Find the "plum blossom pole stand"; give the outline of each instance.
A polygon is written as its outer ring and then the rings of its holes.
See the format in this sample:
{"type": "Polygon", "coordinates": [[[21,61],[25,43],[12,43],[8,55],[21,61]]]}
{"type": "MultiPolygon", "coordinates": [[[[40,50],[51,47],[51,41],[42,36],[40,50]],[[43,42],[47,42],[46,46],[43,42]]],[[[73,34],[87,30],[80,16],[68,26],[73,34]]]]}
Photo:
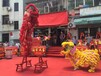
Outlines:
{"type": "Polygon", "coordinates": [[[42,58],[44,54],[44,52],[40,51],[35,52],[35,55],[38,56],[38,63],[35,64],[35,67],[34,72],[42,72],[44,68],[48,68],[47,60],[43,60],[43,58],[42,58]]]}
{"type": "Polygon", "coordinates": [[[29,66],[33,66],[31,64],[31,60],[28,60],[27,58],[29,54],[30,51],[31,53],[32,43],[32,35],[34,30],[33,29],[35,25],[38,25],[38,20],[37,19],[39,15],[39,13],[37,12],[39,12],[37,8],[34,4],[31,3],[27,5],[25,9],[26,9],[25,13],[24,14],[22,26],[20,30],[20,41],[21,47],[23,47],[24,54],[23,57],[22,61],[19,65],[18,63],[17,66],[16,71],[18,71],[18,68],[22,68],[20,69],[23,70],[23,64],[26,63],[26,67],[29,66]]]}

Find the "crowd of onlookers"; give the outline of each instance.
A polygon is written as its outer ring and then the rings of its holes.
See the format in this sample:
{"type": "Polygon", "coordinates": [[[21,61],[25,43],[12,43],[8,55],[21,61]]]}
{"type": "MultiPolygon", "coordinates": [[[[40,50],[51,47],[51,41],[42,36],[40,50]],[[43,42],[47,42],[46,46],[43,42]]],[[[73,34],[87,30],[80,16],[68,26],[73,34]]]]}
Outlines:
{"type": "Polygon", "coordinates": [[[71,40],[72,42],[73,40],[73,42],[76,46],[80,46],[78,45],[87,47],[87,49],[96,49],[101,50],[101,35],[99,33],[99,37],[97,33],[95,38],[94,39],[91,35],[90,37],[90,34],[86,34],[88,35],[86,36],[82,33],[81,32],[80,39],[76,39],[75,35],[71,40]]]}
{"type": "Polygon", "coordinates": [[[20,43],[18,42],[14,43],[16,44],[10,44],[9,42],[5,42],[2,44],[4,47],[11,46],[16,46],[18,49],[20,47],[20,43]]]}
{"type": "Polygon", "coordinates": [[[61,43],[64,41],[72,40],[75,45],[81,44],[79,42],[81,41],[83,45],[87,45],[87,46],[91,44],[91,43],[95,44],[93,43],[98,44],[99,44],[99,43],[101,40],[101,36],[98,32],[96,35],[96,38],[94,38],[91,36],[90,36],[89,32],[85,37],[85,35],[82,31],[80,34],[79,39],[77,39],[77,36],[72,36],[72,35],[69,31],[66,35],[65,33],[61,31],[61,34],[60,32],[59,36],[54,33],[55,34],[49,35],[38,35],[37,38],[42,41],[41,42],[42,45],[46,45],[49,44],[47,45],[57,46],[58,43],[61,47],[61,43]],[[97,42],[94,40],[97,39],[97,42]],[[99,37],[99,35],[100,35],[100,36],[99,37]]]}
{"type": "MultiPolygon", "coordinates": [[[[43,35],[39,34],[36,38],[42,42],[39,44],[44,45],[48,48],[50,47],[48,46],[59,46],[55,44],[59,44],[60,47],[62,45],[60,44],[64,41],[72,41],[76,47],[77,46],[80,45],[87,46],[87,47],[92,49],[93,47],[93,49],[98,47],[97,46],[97,45],[101,45],[101,34],[97,32],[96,37],[97,38],[92,38],[94,37],[90,36],[90,34],[87,34],[85,37],[85,35],[82,31],[80,34],[79,39],[77,39],[77,36],[72,36],[72,35],[69,31],[66,35],[62,30],[59,35],[59,36],[54,33],[55,34],[50,35],[46,34],[48,35],[43,35]]],[[[20,43],[17,42],[12,44],[13,43],[6,42],[4,43],[3,44],[4,47],[11,46],[15,46],[18,48],[18,52],[20,48],[20,43]]]]}
{"type": "Polygon", "coordinates": [[[52,43],[53,46],[55,46],[55,44],[57,44],[59,40],[60,42],[59,44],[60,44],[61,47],[61,44],[63,41],[72,41],[74,43],[74,45],[78,46],[78,45],[86,46],[87,48],[89,48],[89,49],[95,49],[95,48],[98,48],[98,45],[101,45],[101,33],[99,32],[96,33],[96,37],[95,38],[94,37],[90,36],[90,34],[89,33],[87,34],[86,35],[83,32],[81,32],[78,40],[76,36],[72,36],[72,34],[69,32],[66,34],[64,32],[61,32],[60,35],[58,36],[55,34],[52,35],[52,36],[44,36],[44,35],[43,36],[39,36],[36,38],[41,39],[42,42],[42,45],[47,45],[48,44],[50,46],[51,46],[50,43],[52,43]],[[58,37],[58,38],[57,38],[58,37]]]}

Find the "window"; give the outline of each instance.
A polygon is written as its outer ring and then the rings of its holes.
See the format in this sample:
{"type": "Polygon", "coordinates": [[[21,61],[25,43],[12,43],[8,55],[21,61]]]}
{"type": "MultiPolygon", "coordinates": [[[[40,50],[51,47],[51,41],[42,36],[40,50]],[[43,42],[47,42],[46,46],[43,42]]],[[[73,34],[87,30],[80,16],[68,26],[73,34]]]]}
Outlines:
{"type": "Polygon", "coordinates": [[[50,7],[46,6],[44,8],[44,13],[49,13],[49,8],[50,7]]]}
{"type": "Polygon", "coordinates": [[[75,0],[68,0],[68,10],[71,10],[75,8],[75,0]]]}
{"type": "Polygon", "coordinates": [[[14,28],[15,30],[19,29],[19,22],[18,21],[14,21],[14,28]]]}
{"type": "Polygon", "coordinates": [[[92,6],[93,6],[93,0],[85,0],[85,5],[92,6]]]}
{"type": "Polygon", "coordinates": [[[80,6],[78,5],[83,5],[83,0],[76,0],[76,7],[80,6]]]}
{"type": "Polygon", "coordinates": [[[54,2],[50,2],[48,3],[50,8],[50,12],[57,12],[59,10],[58,6],[59,2],[57,1],[52,1],[54,2]]]}
{"type": "Polygon", "coordinates": [[[9,20],[9,15],[3,15],[2,18],[2,24],[8,24],[9,20]]]}
{"type": "Polygon", "coordinates": [[[19,3],[14,3],[14,11],[19,11],[19,3]]]}
{"type": "Polygon", "coordinates": [[[50,12],[57,12],[58,10],[58,6],[53,6],[55,7],[50,7],[50,12]]]}
{"type": "Polygon", "coordinates": [[[3,0],[3,4],[1,5],[4,6],[2,7],[9,6],[9,0],[3,0]]]}
{"type": "Polygon", "coordinates": [[[39,13],[42,14],[44,13],[44,8],[37,8],[40,10],[39,13]]]}
{"type": "Polygon", "coordinates": [[[97,6],[100,4],[101,4],[101,0],[94,0],[94,5],[97,6]]]}
{"type": "Polygon", "coordinates": [[[45,5],[44,1],[40,2],[36,2],[34,3],[39,10],[40,15],[41,14],[44,14],[45,10],[45,5]]]}
{"type": "Polygon", "coordinates": [[[62,11],[66,9],[62,6],[64,5],[60,5],[59,7],[59,11],[62,11]]]}

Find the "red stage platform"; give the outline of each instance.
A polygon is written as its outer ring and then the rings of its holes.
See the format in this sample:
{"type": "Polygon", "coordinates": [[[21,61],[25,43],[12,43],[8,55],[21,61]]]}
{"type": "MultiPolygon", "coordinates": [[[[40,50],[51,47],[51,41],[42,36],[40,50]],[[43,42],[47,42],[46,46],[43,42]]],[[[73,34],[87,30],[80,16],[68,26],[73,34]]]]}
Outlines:
{"type": "Polygon", "coordinates": [[[0,72],[1,76],[9,76],[7,75],[12,76],[101,76],[101,60],[100,63],[97,68],[95,73],[88,73],[86,68],[85,68],[78,70],[74,71],[72,66],[69,60],[63,59],[65,58],[51,57],[43,57],[43,59],[48,60],[48,68],[44,70],[40,73],[35,73],[34,70],[35,69],[34,65],[38,62],[38,57],[31,57],[27,59],[31,59],[32,61],[32,63],[33,67],[31,67],[26,69],[25,68],[23,72],[16,72],[16,63],[19,63],[22,59],[22,57],[13,57],[13,59],[9,59],[8,61],[8,59],[4,59],[0,60],[0,72]]]}

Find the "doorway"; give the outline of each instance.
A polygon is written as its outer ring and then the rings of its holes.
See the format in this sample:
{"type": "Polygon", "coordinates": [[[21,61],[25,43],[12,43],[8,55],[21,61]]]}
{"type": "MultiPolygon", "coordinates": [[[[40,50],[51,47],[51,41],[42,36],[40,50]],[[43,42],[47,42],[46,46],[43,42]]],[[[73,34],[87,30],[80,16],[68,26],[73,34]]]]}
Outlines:
{"type": "Polygon", "coordinates": [[[64,28],[52,28],[51,31],[51,41],[50,41],[52,46],[61,46],[60,36],[61,32],[65,33],[64,28]]]}
{"type": "Polygon", "coordinates": [[[9,42],[9,33],[3,33],[2,36],[2,42],[9,42]]]}
{"type": "Polygon", "coordinates": [[[78,28],[78,35],[79,37],[78,38],[80,39],[80,34],[82,31],[85,35],[86,37],[88,33],[88,28],[78,28]]]}
{"type": "Polygon", "coordinates": [[[98,30],[98,28],[90,28],[90,35],[94,38],[96,38],[96,34],[98,30]]]}

